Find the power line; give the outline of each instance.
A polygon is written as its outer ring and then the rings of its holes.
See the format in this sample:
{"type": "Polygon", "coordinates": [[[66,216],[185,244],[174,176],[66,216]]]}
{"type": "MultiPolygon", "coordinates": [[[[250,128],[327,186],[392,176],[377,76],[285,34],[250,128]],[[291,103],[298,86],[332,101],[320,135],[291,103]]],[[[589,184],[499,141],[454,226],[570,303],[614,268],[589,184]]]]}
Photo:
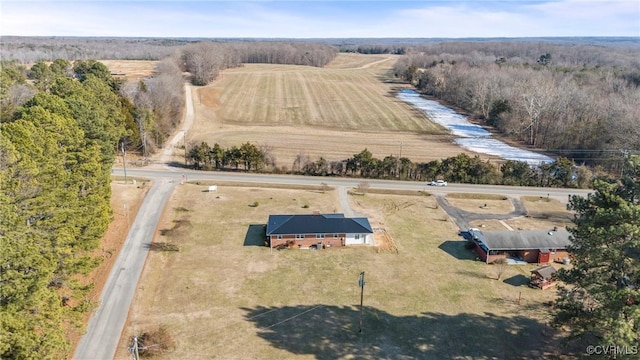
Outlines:
{"type": "Polygon", "coordinates": [[[322,307],[325,305],[317,305],[315,307],[298,314],[271,325],[266,327],[267,329],[281,324],[289,321],[293,319],[303,315],[316,309],[320,307],[322,307]]]}

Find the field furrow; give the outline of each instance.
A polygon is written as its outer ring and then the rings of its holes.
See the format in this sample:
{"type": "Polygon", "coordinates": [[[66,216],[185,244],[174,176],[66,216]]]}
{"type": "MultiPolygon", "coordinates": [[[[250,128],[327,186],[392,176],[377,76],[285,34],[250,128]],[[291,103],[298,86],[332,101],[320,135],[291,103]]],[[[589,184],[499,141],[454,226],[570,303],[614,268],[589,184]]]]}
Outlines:
{"type": "Polygon", "coordinates": [[[326,79],[318,79],[316,74],[313,76],[309,76],[309,80],[300,74],[300,82],[311,83],[306,86],[307,105],[308,104],[313,107],[318,116],[313,122],[313,119],[309,125],[316,126],[330,127],[335,123],[338,118],[335,106],[337,103],[337,99],[331,88],[329,88],[326,79]]]}

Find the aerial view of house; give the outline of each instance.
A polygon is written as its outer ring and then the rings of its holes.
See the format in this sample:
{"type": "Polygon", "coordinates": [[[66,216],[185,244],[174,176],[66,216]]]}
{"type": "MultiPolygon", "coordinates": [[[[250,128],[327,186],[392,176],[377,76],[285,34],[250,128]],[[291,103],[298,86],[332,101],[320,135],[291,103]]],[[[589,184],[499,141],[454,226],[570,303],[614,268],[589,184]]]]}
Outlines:
{"type": "Polygon", "coordinates": [[[280,248],[287,247],[291,248],[295,247],[302,248],[313,247],[320,248],[351,245],[373,245],[373,231],[369,221],[366,217],[354,218],[348,218],[340,213],[325,214],[315,213],[300,215],[270,215],[267,223],[266,234],[270,247],[280,248]]]}
{"type": "Polygon", "coordinates": [[[500,258],[520,262],[546,264],[550,262],[566,262],[568,258],[567,246],[571,244],[569,231],[556,229],[550,230],[528,230],[506,231],[488,231],[484,232],[477,229],[470,229],[469,232],[470,241],[475,243],[474,249],[481,259],[487,263],[491,263],[500,258]]]}

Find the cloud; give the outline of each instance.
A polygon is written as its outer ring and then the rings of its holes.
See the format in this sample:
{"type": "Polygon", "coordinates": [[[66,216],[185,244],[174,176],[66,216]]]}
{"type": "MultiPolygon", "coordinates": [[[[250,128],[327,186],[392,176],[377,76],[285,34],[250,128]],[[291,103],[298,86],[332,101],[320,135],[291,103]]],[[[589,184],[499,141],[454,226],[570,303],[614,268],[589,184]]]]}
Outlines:
{"type": "Polygon", "coordinates": [[[486,37],[519,36],[532,30],[533,25],[529,18],[520,14],[496,9],[480,9],[461,4],[460,5],[442,6],[402,10],[399,17],[410,19],[409,23],[422,30],[423,36],[428,37],[486,37]]]}
{"type": "Polygon", "coordinates": [[[0,16],[0,35],[81,36],[231,37],[270,37],[293,38],[326,37],[507,37],[548,36],[640,36],[640,6],[636,0],[600,1],[573,0],[551,1],[482,1],[468,2],[446,1],[274,1],[162,1],[158,0],[136,1],[111,0],[107,1],[67,1],[57,0],[24,1],[2,0],[0,16]]]}
{"type": "Polygon", "coordinates": [[[411,19],[410,23],[432,34],[427,36],[476,37],[526,37],[549,36],[640,36],[640,7],[636,1],[596,1],[566,0],[560,1],[513,2],[496,2],[484,1],[472,3],[446,3],[436,6],[424,6],[398,11],[398,17],[411,19]]]}
{"type": "Polygon", "coordinates": [[[526,10],[538,15],[541,23],[557,32],[563,32],[559,35],[592,36],[640,36],[640,3],[635,0],[603,0],[597,1],[575,0],[567,0],[555,2],[542,2],[524,6],[526,10]]]}

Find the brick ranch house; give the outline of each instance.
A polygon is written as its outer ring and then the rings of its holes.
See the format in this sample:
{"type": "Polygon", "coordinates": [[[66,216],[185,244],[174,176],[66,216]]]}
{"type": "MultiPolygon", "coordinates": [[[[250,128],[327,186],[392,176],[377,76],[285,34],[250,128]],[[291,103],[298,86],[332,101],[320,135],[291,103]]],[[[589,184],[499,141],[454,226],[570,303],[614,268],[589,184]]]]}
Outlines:
{"type": "Polygon", "coordinates": [[[507,231],[488,231],[484,232],[476,229],[469,229],[470,240],[475,244],[474,249],[483,261],[489,264],[500,258],[511,259],[516,259],[530,263],[546,264],[552,262],[562,262],[568,259],[569,255],[566,249],[571,243],[570,238],[570,233],[565,230],[529,230],[507,231]]]}
{"type": "Polygon", "coordinates": [[[322,214],[316,213],[301,215],[270,215],[266,228],[266,235],[270,247],[278,247],[298,248],[315,246],[320,247],[334,247],[352,245],[374,245],[372,228],[367,218],[347,218],[342,214],[338,213],[332,214],[322,214]]]}

